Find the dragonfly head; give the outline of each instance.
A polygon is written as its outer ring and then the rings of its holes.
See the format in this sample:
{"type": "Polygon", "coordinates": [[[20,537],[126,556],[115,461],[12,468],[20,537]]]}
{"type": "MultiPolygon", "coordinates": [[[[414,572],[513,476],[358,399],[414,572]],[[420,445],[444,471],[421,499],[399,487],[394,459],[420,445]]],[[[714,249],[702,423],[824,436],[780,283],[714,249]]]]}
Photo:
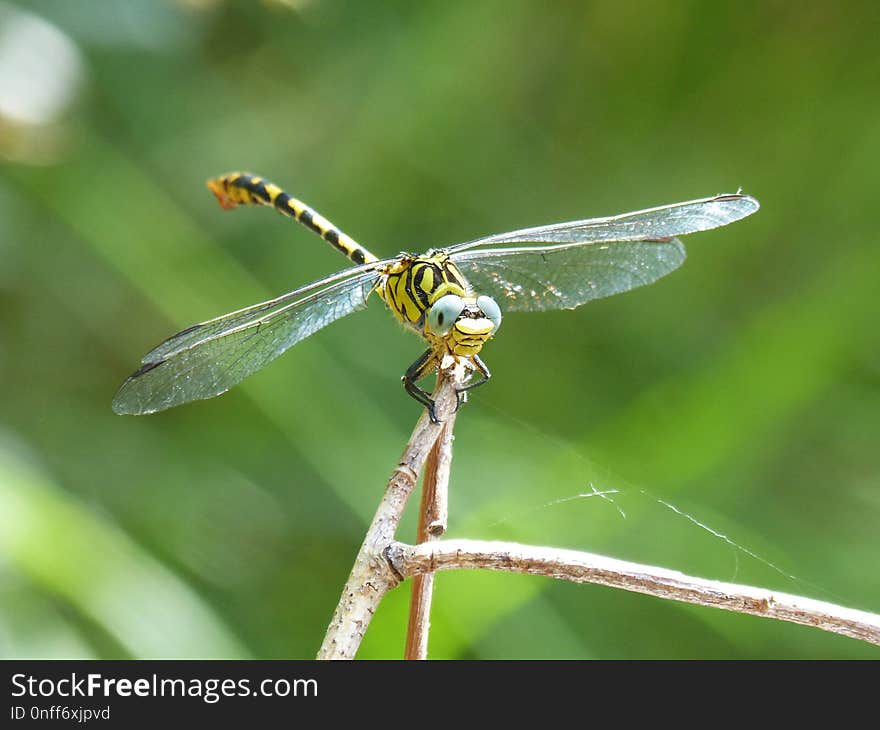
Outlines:
{"type": "Polygon", "coordinates": [[[494,300],[487,296],[471,297],[463,297],[453,294],[446,294],[435,301],[427,314],[425,325],[426,334],[443,343],[452,354],[466,357],[478,354],[484,344],[500,327],[502,316],[500,308],[494,300]]]}

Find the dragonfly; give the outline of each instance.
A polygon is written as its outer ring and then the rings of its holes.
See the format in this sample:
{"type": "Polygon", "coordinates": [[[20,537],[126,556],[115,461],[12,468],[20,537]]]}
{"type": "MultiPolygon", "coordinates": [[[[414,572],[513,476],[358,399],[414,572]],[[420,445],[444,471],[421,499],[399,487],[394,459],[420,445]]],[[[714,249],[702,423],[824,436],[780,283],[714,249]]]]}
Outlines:
{"type": "Polygon", "coordinates": [[[374,291],[397,320],[428,342],[426,350],[402,376],[405,391],[426,408],[432,421],[438,422],[432,398],[417,383],[438,369],[447,357],[463,365],[468,376],[458,387],[460,407],[468,391],[486,383],[492,375],[480,356],[483,346],[497,333],[502,322],[502,306],[507,312],[573,309],[589,301],[621,293],[651,283],[677,269],[685,260],[685,248],[677,237],[728,225],[759,210],[756,198],[737,192],[606,217],[546,225],[492,235],[419,254],[404,253],[381,260],[314,210],[263,177],[235,171],[206,182],[224,210],[244,205],[266,205],[302,224],[348,258],[353,266],[277,297],[192,326],[173,335],[146,354],[139,368],[124,381],[113,399],[112,409],[118,414],[148,414],[222,394],[307,337],[331,323],[366,306],[374,291]]]}

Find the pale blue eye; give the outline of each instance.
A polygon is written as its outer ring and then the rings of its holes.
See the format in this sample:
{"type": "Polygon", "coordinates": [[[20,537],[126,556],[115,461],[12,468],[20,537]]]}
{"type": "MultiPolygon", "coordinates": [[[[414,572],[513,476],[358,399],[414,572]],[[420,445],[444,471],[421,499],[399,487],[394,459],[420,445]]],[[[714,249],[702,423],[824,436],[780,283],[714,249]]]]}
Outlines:
{"type": "Polygon", "coordinates": [[[465,306],[464,300],[460,296],[449,294],[442,297],[436,301],[429,311],[427,320],[428,326],[431,332],[438,336],[445,336],[450,330],[452,326],[463,310],[465,306]]]}
{"type": "Polygon", "coordinates": [[[502,320],[502,313],[497,303],[490,297],[482,295],[477,298],[477,305],[488,319],[493,322],[494,326],[493,332],[499,330],[502,320]]]}

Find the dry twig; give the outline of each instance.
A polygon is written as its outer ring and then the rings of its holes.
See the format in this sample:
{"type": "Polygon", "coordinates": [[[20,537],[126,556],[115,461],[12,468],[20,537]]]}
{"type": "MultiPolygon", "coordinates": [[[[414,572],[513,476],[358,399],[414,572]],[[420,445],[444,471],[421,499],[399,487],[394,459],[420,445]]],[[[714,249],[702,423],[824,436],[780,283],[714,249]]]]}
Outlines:
{"type": "MultiPolygon", "coordinates": [[[[430,422],[427,412],[423,412],[397,466],[392,474],[382,500],[370,525],[317,656],[318,659],[350,659],[354,657],[375,610],[386,593],[402,580],[385,557],[385,550],[392,543],[408,499],[414,488],[426,459],[444,425],[430,422]]],[[[454,415],[457,400],[455,386],[461,382],[464,374],[460,367],[441,371],[434,397],[436,414],[442,422],[454,415]]]]}
{"type": "Polygon", "coordinates": [[[434,396],[440,425],[431,423],[427,413],[423,413],[394,472],[362,545],[317,657],[321,659],[353,659],[375,610],[386,593],[408,577],[416,578],[407,641],[407,658],[426,657],[433,572],[441,570],[484,569],[540,575],[581,583],[588,582],[664,598],[801,624],[880,645],[880,616],[807,598],[769,590],[693,577],[673,570],[637,564],[585,552],[510,543],[467,540],[440,541],[427,539],[430,534],[438,538],[445,530],[446,489],[451,463],[452,428],[456,401],[455,386],[465,375],[461,367],[445,369],[440,375],[434,396]],[[433,461],[426,471],[426,492],[420,512],[419,544],[412,546],[393,540],[403,511],[430,453],[433,461]]]}
{"type": "Polygon", "coordinates": [[[633,563],[584,552],[501,542],[466,540],[448,540],[412,546],[396,542],[388,547],[387,555],[396,572],[405,577],[442,570],[461,569],[485,569],[541,575],[580,583],[589,582],[669,599],[707,606],[810,626],[867,642],[880,645],[880,616],[873,614],[803,597],[747,586],[692,577],[676,571],[633,563]]]}
{"type": "MultiPolygon", "coordinates": [[[[443,424],[443,428],[428,457],[423,478],[422,500],[420,508],[417,538],[419,544],[439,539],[446,531],[448,514],[448,485],[451,469],[453,432],[456,413],[452,414],[443,424]]],[[[406,659],[426,659],[428,642],[434,575],[430,572],[414,575],[412,588],[405,654],[406,659]]]]}

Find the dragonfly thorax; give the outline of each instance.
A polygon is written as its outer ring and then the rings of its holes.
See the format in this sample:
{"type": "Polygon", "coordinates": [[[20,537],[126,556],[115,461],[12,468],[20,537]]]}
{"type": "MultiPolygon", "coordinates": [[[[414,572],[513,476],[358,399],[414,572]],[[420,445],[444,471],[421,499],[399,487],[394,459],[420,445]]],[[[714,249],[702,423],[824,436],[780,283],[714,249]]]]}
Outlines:
{"type": "Polygon", "coordinates": [[[498,305],[488,297],[474,295],[467,281],[445,251],[439,250],[418,257],[405,254],[398,258],[385,274],[379,289],[380,295],[397,318],[429,341],[438,355],[447,353],[464,357],[476,355],[500,324],[501,314],[498,305]]]}
{"type": "Polygon", "coordinates": [[[380,295],[391,310],[400,321],[421,333],[427,312],[440,297],[451,294],[463,297],[468,296],[470,287],[458,268],[450,260],[445,252],[439,251],[418,257],[407,254],[401,255],[386,272],[378,289],[380,295]]]}

